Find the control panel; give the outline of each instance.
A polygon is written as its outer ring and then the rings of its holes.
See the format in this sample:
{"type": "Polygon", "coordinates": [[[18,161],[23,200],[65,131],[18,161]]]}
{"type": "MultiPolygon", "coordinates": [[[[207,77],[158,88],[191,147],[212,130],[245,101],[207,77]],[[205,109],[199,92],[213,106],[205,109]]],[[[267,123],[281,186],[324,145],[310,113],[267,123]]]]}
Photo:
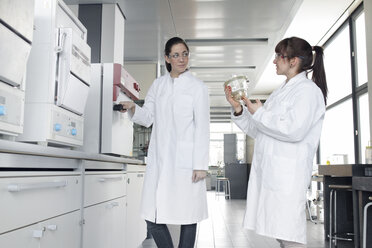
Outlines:
{"type": "Polygon", "coordinates": [[[83,128],[84,124],[83,122],[83,118],[61,108],[55,107],[52,108],[52,112],[51,139],[58,141],[62,143],[71,143],[75,145],[82,145],[83,141],[83,128]]]}
{"type": "Polygon", "coordinates": [[[10,86],[6,84],[0,82],[0,133],[14,135],[16,135],[23,132],[23,118],[24,96],[24,92],[16,88],[10,86]]]}

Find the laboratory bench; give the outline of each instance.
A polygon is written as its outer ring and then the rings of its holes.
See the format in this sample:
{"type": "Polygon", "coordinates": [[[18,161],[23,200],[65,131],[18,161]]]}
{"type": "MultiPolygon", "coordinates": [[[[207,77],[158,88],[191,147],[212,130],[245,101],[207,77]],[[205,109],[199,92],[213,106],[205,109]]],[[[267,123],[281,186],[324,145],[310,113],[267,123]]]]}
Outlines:
{"type": "Polygon", "coordinates": [[[52,147],[5,140],[0,140],[0,198],[3,202],[0,206],[0,247],[28,247],[32,248],[49,247],[92,248],[109,247],[137,247],[146,237],[146,223],[140,216],[139,212],[143,182],[146,167],[142,160],[126,157],[117,157],[101,154],[94,154],[67,148],[52,147]]]}
{"type": "MultiPolygon", "coordinates": [[[[354,233],[354,248],[361,248],[362,238],[363,212],[363,208],[368,201],[368,197],[372,196],[372,165],[366,164],[344,164],[342,165],[319,165],[319,175],[323,175],[324,191],[324,229],[325,239],[328,239],[329,229],[329,218],[330,190],[329,185],[352,185],[352,192],[342,191],[338,192],[337,197],[337,222],[338,232],[345,233],[354,233]]],[[[372,207],[368,216],[368,233],[372,234],[372,207]]],[[[372,235],[367,235],[367,248],[372,248],[372,235]]]]}

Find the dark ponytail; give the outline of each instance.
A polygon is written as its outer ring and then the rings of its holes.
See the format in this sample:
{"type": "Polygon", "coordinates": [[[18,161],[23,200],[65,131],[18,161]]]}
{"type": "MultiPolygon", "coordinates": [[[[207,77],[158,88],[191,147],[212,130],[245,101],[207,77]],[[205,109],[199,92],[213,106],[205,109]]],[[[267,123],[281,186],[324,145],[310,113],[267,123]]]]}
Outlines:
{"type": "MultiPolygon", "coordinates": [[[[171,51],[171,49],[174,45],[179,44],[184,44],[188,52],[189,52],[189,48],[186,43],[182,38],[176,37],[172,37],[174,38],[169,39],[166,43],[164,52],[165,56],[169,56],[171,51]]],[[[170,64],[165,61],[165,64],[168,72],[171,72],[172,69],[171,64],[170,64]]]]}
{"type": "Polygon", "coordinates": [[[312,79],[322,91],[324,97],[325,105],[327,104],[327,94],[328,90],[327,85],[323,59],[323,48],[319,46],[314,46],[313,49],[315,53],[314,58],[314,62],[312,68],[312,79]]]}
{"type": "Polygon", "coordinates": [[[323,94],[325,105],[327,102],[327,92],[328,92],[325,72],[323,60],[323,48],[319,46],[315,46],[312,48],[307,41],[297,37],[292,37],[281,40],[277,45],[274,52],[288,56],[288,59],[296,57],[300,58],[301,61],[299,69],[299,73],[305,71],[308,73],[312,72],[312,79],[316,85],[320,88],[323,94]],[[313,56],[313,49],[315,54],[313,56]]]}

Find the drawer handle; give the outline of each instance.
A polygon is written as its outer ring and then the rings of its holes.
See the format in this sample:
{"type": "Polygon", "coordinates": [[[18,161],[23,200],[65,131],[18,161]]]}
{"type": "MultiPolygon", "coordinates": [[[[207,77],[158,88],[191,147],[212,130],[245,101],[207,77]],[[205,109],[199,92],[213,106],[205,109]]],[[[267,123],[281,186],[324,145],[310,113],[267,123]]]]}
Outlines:
{"type": "Polygon", "coordinates": [[[117,176],[119,177],[105,177],[99,178],[100,183],[101,182],[112,181],[120,181],[124,178],[121,176],[117,176]]]}
{"type": "Polygon", "coordinates": [[[137,177],[144,177],[144,174],[137,174],[137,177]]]}
{"type": "Polygon", "coordinates": [[[41,239],[43,236],[45,229],[45,227],[40,230],[33,230],[33,232],[32,237],[35,238],[41,239]]]}
{"type": "Polygon", "coordinates": [[[57,229],[57,225],[49,225],[48,224],[47,229],[51,231],[56,231],[57,229]]]}
{"type": "Polygon", "coordinates": [[[112,202],[107,204],[107,208],[112,209],[114,207],[120,206],[119,205],[119,203],[117,202],[112,202]]]}
{"type": "Polygon", "coordinates": [[[66,187],[68,183],[66,179],[65,181],[45,182],[39,183],[19,184],[11,184],[7,187],[9,192],[19,192],[29,190],[48,189],[57,188],[66,187]]]}

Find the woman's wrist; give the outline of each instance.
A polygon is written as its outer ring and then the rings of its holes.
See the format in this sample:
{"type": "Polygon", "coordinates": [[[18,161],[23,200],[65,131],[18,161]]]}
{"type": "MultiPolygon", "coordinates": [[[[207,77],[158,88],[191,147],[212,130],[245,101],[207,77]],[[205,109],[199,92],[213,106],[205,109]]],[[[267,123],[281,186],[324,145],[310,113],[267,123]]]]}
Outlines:
{"type": "Polygon", "coordinates": [[[243,111],[243,107],[240,105],[236,108],[234,108],[234,112],[235,110],[234,115],[235,116],[240,116],[241,115],[243,111]]]}

